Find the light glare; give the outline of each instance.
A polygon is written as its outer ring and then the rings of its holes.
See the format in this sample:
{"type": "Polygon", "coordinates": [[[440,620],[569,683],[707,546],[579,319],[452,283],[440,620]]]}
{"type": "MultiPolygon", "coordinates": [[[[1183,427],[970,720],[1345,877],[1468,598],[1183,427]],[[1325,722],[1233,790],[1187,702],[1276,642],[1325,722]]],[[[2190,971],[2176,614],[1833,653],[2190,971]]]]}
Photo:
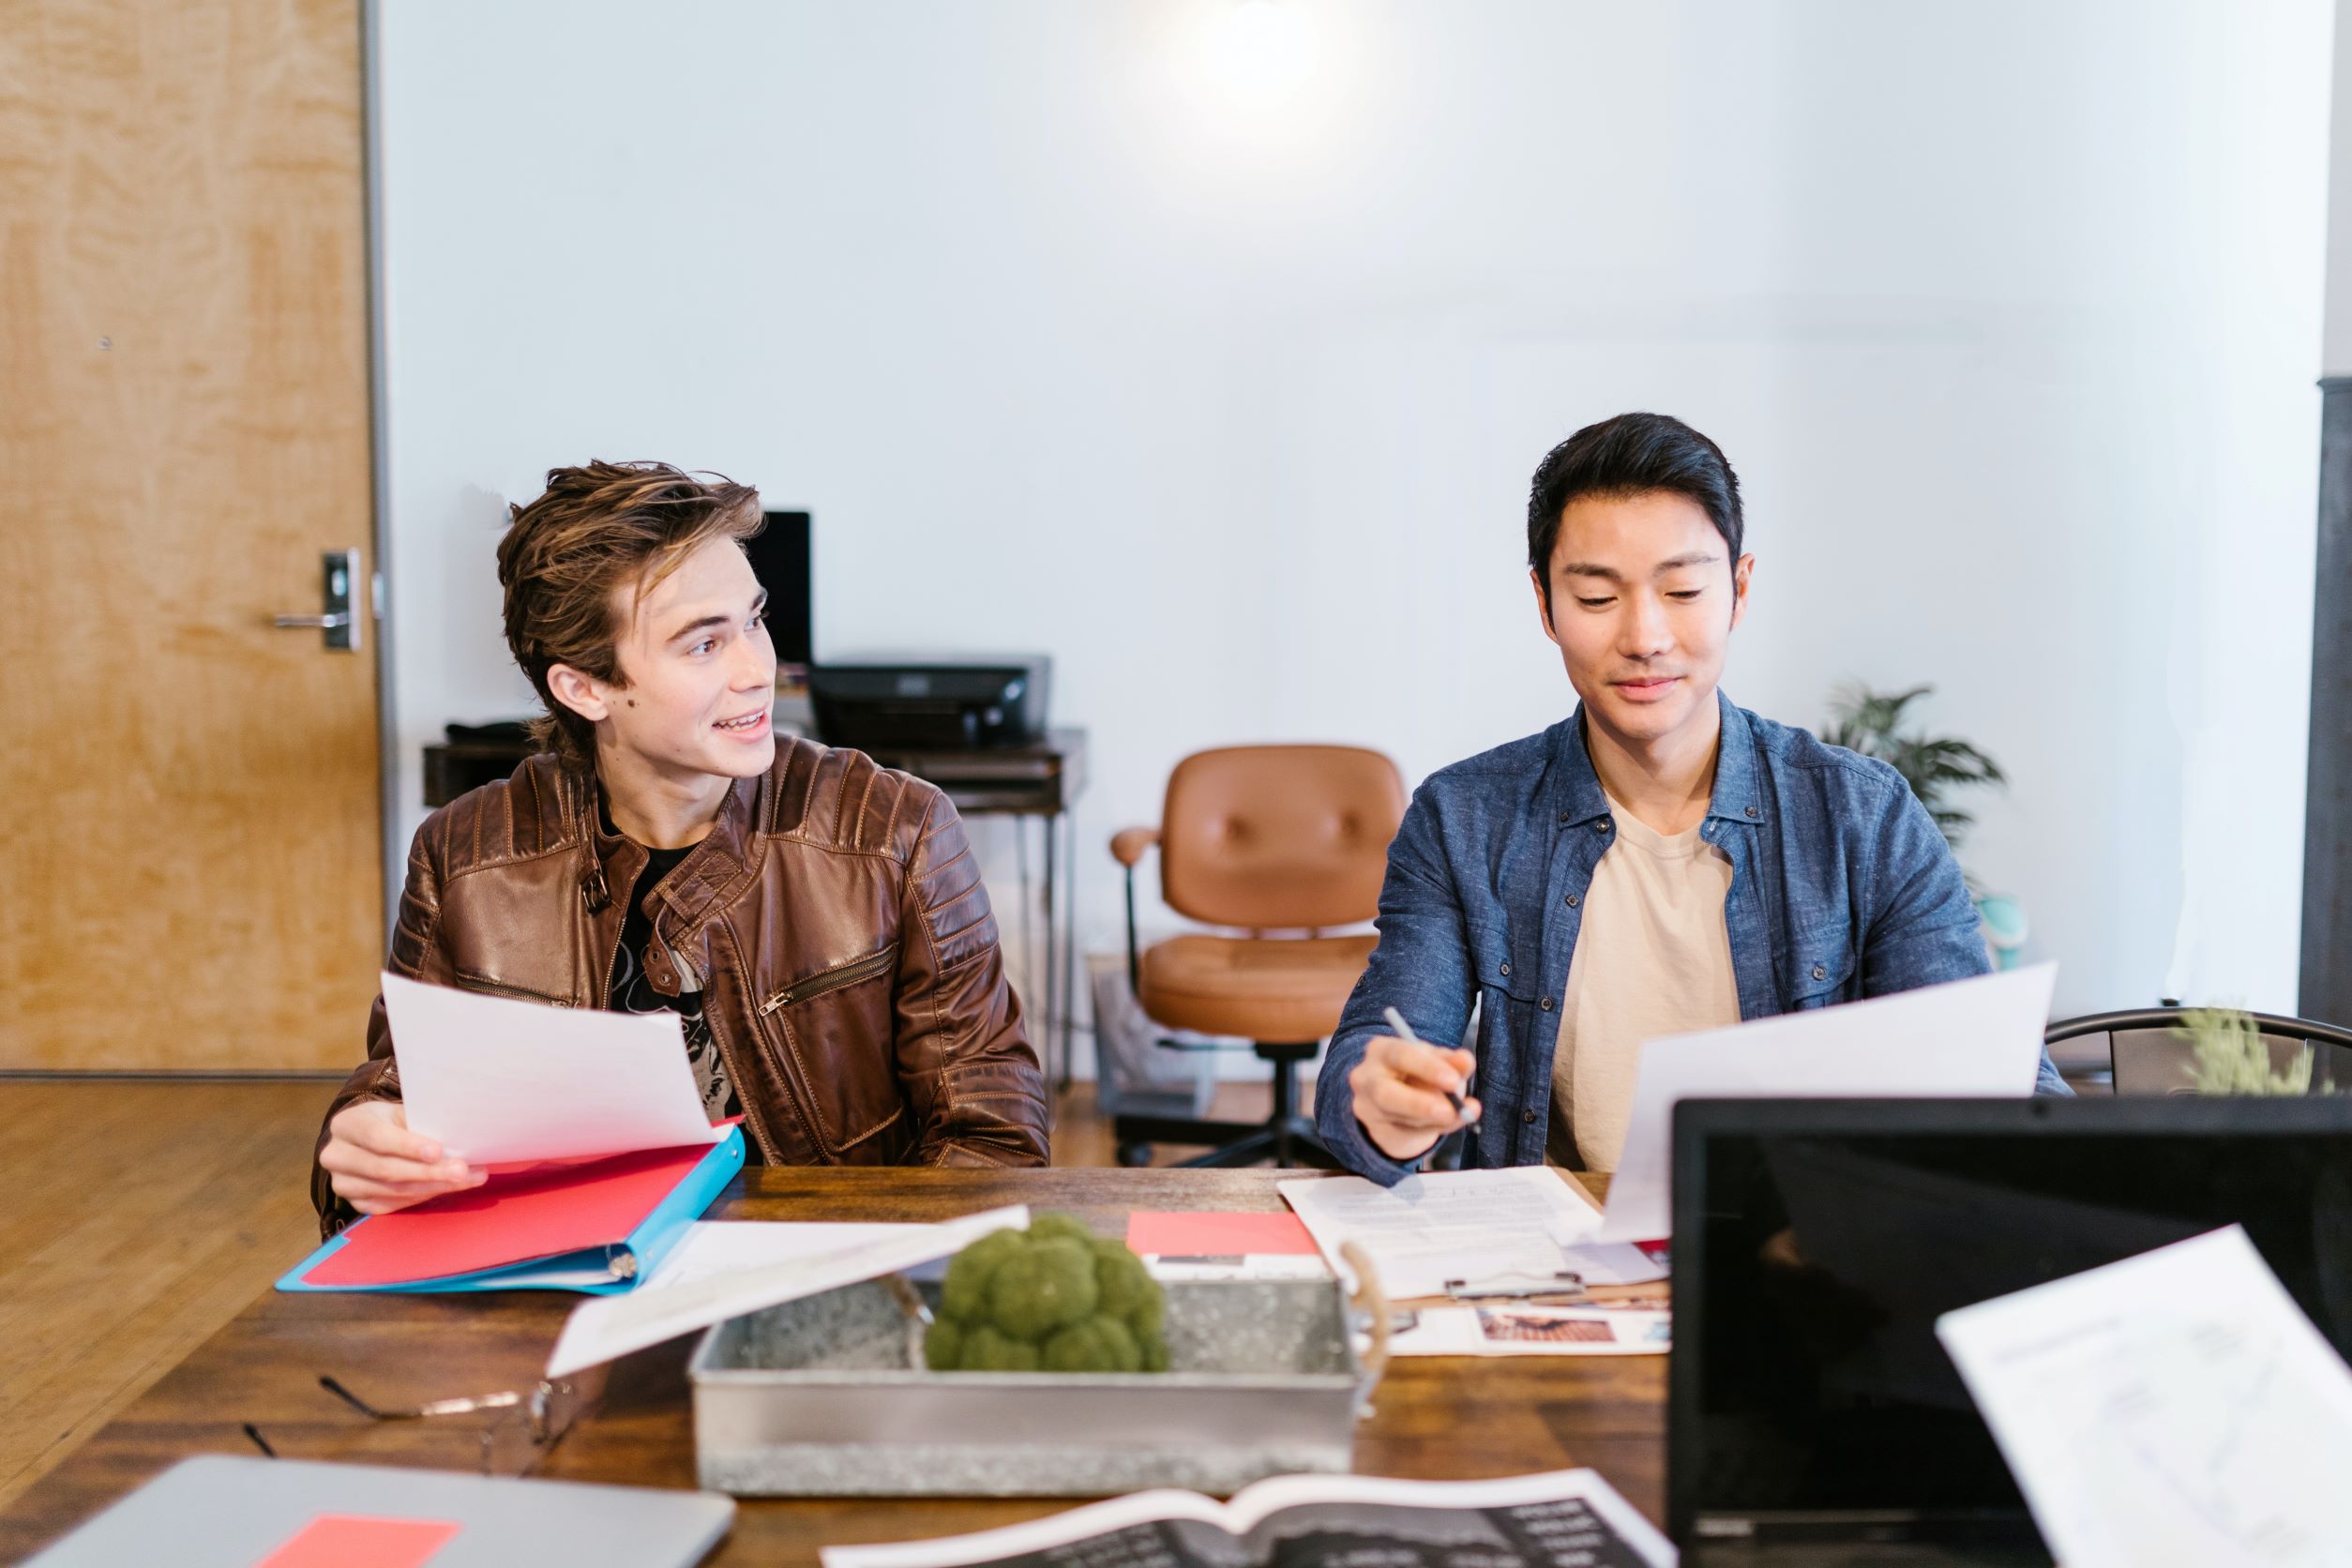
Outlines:
{"type": "Polygon", "coordinates": [[[1273,107],[1292,96],[1304,81],[1312,65],[1313,42],[1304,18],[1295,9],[1272,0],[1241,0],[1219,21],[1212,43],[1213,68],[1219,87],[1239,105],[1259,109],[1273,107]]]}

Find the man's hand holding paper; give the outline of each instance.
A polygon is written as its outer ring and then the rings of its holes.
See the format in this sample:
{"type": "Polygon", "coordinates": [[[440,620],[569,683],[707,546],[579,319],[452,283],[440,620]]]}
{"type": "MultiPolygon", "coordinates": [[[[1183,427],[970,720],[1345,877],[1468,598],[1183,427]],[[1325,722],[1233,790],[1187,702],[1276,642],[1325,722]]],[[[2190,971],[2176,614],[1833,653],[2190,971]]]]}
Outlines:
{"type": "Polygon", "coordinates": [[[337,1114],[319,1159],[339,1196],[362,1214],[388,1214],[445,1194],[478,1186],[492,1171],[542,1163],[714,1142],[727,1130],[709,1123],[687,1065],[677,1015],[574,1011],[420,983],[388,972],[383,976],[384,1001],[399,1056],[404,1101],[364,1101],[337,1114]]]}

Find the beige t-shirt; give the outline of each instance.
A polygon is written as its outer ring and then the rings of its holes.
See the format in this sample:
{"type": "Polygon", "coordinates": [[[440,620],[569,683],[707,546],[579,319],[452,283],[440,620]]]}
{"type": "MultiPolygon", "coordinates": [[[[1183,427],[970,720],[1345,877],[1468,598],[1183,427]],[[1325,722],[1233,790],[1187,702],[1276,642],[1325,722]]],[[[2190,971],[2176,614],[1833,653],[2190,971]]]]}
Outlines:
{"type": "Polygon", "coordinates": [[[1651,829],[1611,798],[1616,840],[1601,858],[1584,896],[1582,919],[1566,985],[1554,1059],[1550,1153],[1561,1164],[1571,1154],[1594,1172],[1614,1170],[1626,1136],[1640,1045],[1651,1038],[1729,1025],[1741,1019],[1724,910],[1733,870],[1726,852],[1700,837],[1700,826],[1668,837],[1651,829]]]}

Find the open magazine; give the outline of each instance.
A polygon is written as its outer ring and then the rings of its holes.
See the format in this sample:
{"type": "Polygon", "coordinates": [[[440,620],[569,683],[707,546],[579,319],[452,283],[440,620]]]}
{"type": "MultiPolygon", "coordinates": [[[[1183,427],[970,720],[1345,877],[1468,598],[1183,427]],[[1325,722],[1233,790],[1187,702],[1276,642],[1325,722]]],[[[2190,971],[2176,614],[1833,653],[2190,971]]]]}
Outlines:
{"type": "Polygon", "coordinates": [[[1670,1544],[1595,1471],[1585,1469],[1482,1482],[1425,1482],[1348,1475],[1293,1475],[1259,1482],[1222,1504],[1191,1491],[1155,1490],[1097,1503],[1040,1520],[968,1535],[914,1543],[825,1547],[824,1568],[1270,1568],[1285,1563],[1372,1564],[1389,1568],[1670,1568],[1678,1557],[1670,1544]]]}

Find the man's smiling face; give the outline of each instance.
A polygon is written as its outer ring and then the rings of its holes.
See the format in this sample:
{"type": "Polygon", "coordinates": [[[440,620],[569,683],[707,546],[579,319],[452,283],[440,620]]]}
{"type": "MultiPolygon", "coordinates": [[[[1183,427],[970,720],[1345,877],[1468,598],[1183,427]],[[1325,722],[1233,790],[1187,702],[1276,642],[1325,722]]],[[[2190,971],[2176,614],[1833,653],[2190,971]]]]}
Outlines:
{"type": "Polygon", "coordinates": [[[615,590],[614,624],[623,627],[615,651],[625,686],[589,681],[594,700],[583,711],[598,727],[598,746],[631,753],[659,776],[755,777],[771,768],[776,751],[771,723],[776,657],[764,621],[765,596],[740,546],[730,537],[706,540],[641,598],[633,582],[615,590]]]}
{"type": "Polygon", "coordinates": [[[1559,648],[1569,677],[1591,721],[1630,748],[1641,749],[1711,716],[1731,630],[1743,615],[1753,556],[1734,561],[1705,508],[1674,490],[1646,490],[1628,494],[1583,495],[1565,505],[1546,579],[1535,581],[1545,634],[1559,648]]]}

